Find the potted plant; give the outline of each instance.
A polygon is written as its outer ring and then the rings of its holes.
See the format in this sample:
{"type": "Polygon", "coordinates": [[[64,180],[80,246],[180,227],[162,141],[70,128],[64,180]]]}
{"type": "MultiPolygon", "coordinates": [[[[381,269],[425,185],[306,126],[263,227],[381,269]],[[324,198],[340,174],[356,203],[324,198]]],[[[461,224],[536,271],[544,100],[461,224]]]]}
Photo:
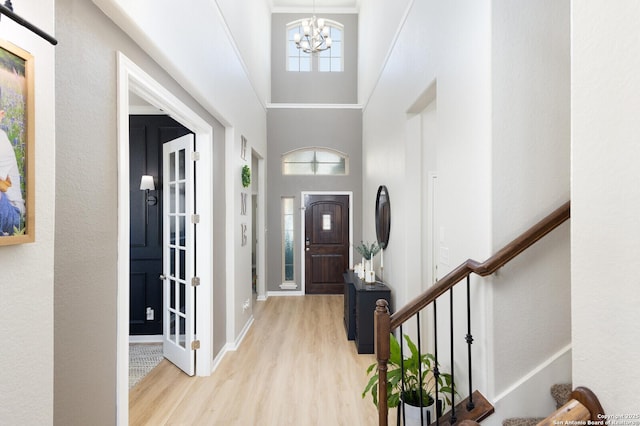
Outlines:
{"type": "MultiPolygon", "coordinates": [[[[392,333],[390,339],[390,357],[388,362],[387,379],[387,398],[388,408],[397,407],[401,400],[404,404],[408,423],[410,415],[409,410],[416,406],[418,423],[420,419],[419,407],[428,407],[431,411],[435,400],[435,389],[437,380],[439,396],[442,402],[442,411],[448,405],[452,405],[454,386],[450,373],[439,372],[437,379],[434,374],[434,370],[437,365],[433,354],[429,353],[420,354],[416,346],[408,336],[404,335],[410,354],[401,364],[400,344],[392,333]],[[420,401],[420,395],[422,395],[422,405],[420,401]],[[422,383],[422,392],[419,390],[422,383]]],[[[378,383],[377,362],[367,368],[367,374],[375,373],[370,379],[362,394],[363,399],[369,392],[373,399],[374,404],[378,405],[378,383]]],[[[426,413],[423,418],[427,420],[426,413]]]]}
{"type": "Polygon", "coordinates": [[[356,246],[356,250],[362,255],[365,260],[371,260],[381,249],[377,242],[371,244],[365,243],[361,240],[360,245],[356,246]]]}

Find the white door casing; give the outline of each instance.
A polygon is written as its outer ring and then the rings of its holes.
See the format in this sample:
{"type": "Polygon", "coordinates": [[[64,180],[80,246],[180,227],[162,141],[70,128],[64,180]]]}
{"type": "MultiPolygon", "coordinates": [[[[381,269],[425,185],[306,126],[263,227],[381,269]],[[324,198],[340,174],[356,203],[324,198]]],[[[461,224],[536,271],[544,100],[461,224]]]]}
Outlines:
{"type": "MultiPolygon", "coordinates": [[[[198,249],[197,264],[205,265],[212,257],[213,249],[211,204],[213,191],[212,164],[213,127],[193,110],[171,93],[123,54],[117,52],[118,66],[117,104],[118,114],[118,225],[117,306],[117,425],[129,425],[128,407],[129,341],[129,246],[130,239],[129,200],[129,94],[134,93],[161,110],[195,133],[195,143],[201,158],[196,165],[198,180],[196,191],[200,206],[198,213],[200,217],[199,231],[196,243],[198,249]]],[[[211,291],[213,271],[210,267],[198,269],[201,281],[196,302],[198,312],[197,325],[198,335],[201,343],[196,371],[197,376],[207,376],[211,373],[212,359],[212,300],[211,291]]]]}
{"type": "Polygon", "coordinates": [[[192,345],[195,339],[195,307],[194,303],[195,289],[198,279],[195,273],[195,232],[197,220],[195,219],[194,174],[194,137],[190,134],[163,144],[163,302],[163,352],[165,357],[189,375],[193,376],[195,372],[195,349],[192,345]]]}

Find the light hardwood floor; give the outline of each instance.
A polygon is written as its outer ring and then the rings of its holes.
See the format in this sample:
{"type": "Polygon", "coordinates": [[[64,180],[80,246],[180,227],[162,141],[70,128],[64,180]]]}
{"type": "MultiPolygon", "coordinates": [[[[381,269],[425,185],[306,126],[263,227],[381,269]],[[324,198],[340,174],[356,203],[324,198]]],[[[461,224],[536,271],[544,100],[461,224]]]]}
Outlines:
{"type": "MultiPolygon", "coordinates": [[[[355,425],[377,426],[377,411],[370,398],[362,399],[361,394],[367,382],[366,368],[375,361],[374,355],[358,355],[353,342],[346,339],[343,323],[343,296],[306,296],[302,297],[272,297],[264,302],[258,302],[254,313],[255,321],[237,351],[227,353],[214,373],[209,377],[188,377],[166,360],[159,365],[130,392],[130,425],[296,425],[355,425]]],[[[390,412],[390,421],[395,416],[390,412]]]]}

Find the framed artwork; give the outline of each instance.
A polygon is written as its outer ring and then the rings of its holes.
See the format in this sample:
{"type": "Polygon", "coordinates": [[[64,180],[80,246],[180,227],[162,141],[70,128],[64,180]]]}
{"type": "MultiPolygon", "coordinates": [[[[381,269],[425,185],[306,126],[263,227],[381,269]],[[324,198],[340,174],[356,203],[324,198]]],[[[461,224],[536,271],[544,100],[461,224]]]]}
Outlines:
{"type": "Polygon", "coordinates": [[[33,57],[27,52],[6,41],[0,40],[0,245],[7,245],[33,242],[35,238],[35,203],[34,116],[33,57]]]}

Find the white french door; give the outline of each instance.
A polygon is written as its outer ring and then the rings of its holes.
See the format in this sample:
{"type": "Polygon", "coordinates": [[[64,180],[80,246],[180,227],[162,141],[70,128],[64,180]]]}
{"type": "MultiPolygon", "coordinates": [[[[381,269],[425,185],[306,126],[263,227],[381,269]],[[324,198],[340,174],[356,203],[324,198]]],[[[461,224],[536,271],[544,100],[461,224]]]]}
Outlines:
{"type": "Polygon", "coordinates": [[[192,154],[194,150],[194,135],[187,135],[163,144],[163,306],[163,355],[190,376],[195,375],[195,287],[197,279],[195,275],[195,228],[194,211],[195,203],[194,190],[195,184],[192,154]]]}

